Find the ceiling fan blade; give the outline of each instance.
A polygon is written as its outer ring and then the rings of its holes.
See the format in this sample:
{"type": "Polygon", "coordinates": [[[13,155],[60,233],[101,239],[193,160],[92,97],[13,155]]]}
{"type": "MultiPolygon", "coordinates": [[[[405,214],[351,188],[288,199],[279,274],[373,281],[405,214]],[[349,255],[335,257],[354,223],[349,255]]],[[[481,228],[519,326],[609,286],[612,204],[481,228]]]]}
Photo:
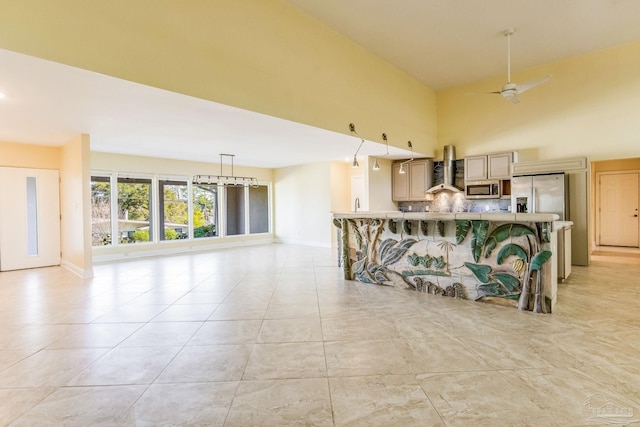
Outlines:
{"type": "Polygon", "coordinates": [[[485,95],[489,94],[500,95],[503,93],[500,91],[486,91],[482,92],[467,92],[466,95],[485,95]]]}
{"type": "Polygon", "coordinates": [[[527,82],[517,86],[517,94],[522,93],[534,87],[544,83],[551,79],[551,75],[548,75],[541,78],[527,82]]]}

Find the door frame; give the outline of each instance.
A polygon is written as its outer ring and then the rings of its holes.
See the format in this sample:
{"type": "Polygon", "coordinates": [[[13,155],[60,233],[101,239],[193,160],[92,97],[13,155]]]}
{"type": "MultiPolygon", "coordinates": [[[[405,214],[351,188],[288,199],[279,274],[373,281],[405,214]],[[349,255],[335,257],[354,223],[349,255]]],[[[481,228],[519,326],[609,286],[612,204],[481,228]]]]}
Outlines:
{"type": "MultiPolygon", "coordinates": [[[[595,172],[595,219],[595,238],[596,246],[601,246],[601,231],[600,222],[601,218],[600,201],[601,190],[600,185],[600,177],[604,175],[617,175],[631,173],[637,173],[639,178],[639,194],[640,192],[640,169],[632,169],[628,170],[621,170],[611,171],[595,172]]],[[[639,233],[638,240],[640,243],[640,225],[639,228],[639,233]]],[[[640,205],[640,193],[638,196],[639,203],[640,205]]]]}
{"type": "Polygon", "coordinates": [[[62,246],[60,192],[60,171],[56,169],[7,167],[2,166],[0,172],[3,181],[0,190],[0,196],[5,202],[8,197],[15,196],[14,200],[28,204],[25,185],[28,177],[35,177],[36,193],[36,208],[35,215],[31,217],[36,223],[35,240],[37,244],[37,253],[29,254],[22,238],[17,238],[14,233],[24,232],[24,238],[26,238],[27,220],[23,215],[28,215],[25,207],[12,209],[8,215],[4,205],[0,217],[0,262],[0,271],[8,271],[61,265],[61,250],[62,246]],[[18,224],[11,228],[11,220],[18,224]],[[12,253],[8,257],[5,253],[12,253]]]}

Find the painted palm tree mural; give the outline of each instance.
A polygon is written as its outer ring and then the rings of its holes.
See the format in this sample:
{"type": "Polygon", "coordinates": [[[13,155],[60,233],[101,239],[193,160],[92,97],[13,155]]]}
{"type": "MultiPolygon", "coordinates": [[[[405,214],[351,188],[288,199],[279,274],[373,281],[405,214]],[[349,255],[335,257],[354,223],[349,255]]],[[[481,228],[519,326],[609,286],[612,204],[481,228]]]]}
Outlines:
{"type": "Polygon", "coordinates": [[[550,223],[494,223],[484,220],[455,220],[455,231],[446,235],[445,221],[421,221],[370,219],[341,219],[333,222],[341,229],[342,248],[342,262],[345,269],[345,277],[367,283],[390,286],[403,285],[408,288],[424,292],[493,302],[497,299],[521,309],[542,313],[550,311],[550,302],[544,298],[541,268],[551,257],[551,252],[542,248],[549,242],[550,223]]]}
{"type": "Polygon", "coordinates": [[[519,310],[529,310],[532,302],[532,311],[539,313],[548,312],[550,303],[544,299],[541,275],[541,268],[551,257],[552,253],[547,250],[542,250],[542,244],[548,242],[548,231],[522,224],[510,223],[499,225],[489,232],[490,221],[476,221],[456,220],[456,242],[461,243],[472,230],[471,247],[474,263],[465,262],[465,266],[470,270],[480,283],[478,287],[480,297],[499,297],[517,300],[519,310]],[[497,269],[488,264],[478,264],[482,257],[488,259],[500,243],[503,243],[497,253],[495,263],[499,266],[505,265],[507,260],[511,260],[511,272],[497,269]],[[514,242],[514,238],[520,238],[518,243],[514,242]],[[523,269],[526,273],[521,276],[523,269]]]}

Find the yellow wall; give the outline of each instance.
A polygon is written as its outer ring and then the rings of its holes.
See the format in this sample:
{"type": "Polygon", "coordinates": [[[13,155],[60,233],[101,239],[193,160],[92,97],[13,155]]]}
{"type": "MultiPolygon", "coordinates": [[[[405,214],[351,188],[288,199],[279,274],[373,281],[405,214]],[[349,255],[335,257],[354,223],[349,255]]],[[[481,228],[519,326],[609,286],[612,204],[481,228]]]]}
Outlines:
{"type": "Polygon", "coordinates": [[[62,264],[83,277],[93,277],[91,250],[91,214],[90,191],[90,141],[88,135],[79,135],[61,148],[60,182],[61,241],[62,264]]]}
{"type": "Polygon", "coordinates": [[[192,0],[188,2],[147,0],[78,1],[74,0],[0,0],[0,47],[120,78],[343,133],[349,133],[347,126],[352,121],[365,139],[375,140],[383,131],[395,136],[394,141],[412,140],[416,151],[429,155],[436,144],[436,94],[423,84],[281,0],[192,0]]]}
{"type": "Polygon", "coordinates": [[[548,74],[553,76],[550,81],[520,95],[520,104],[511,104],[498,95],[472,94],[500,89],[507,77],[491,79],[438,92],[438,141],[442,144],[455,144],[459,158],[467,155],[516,150],[520,161],[540,160],[586,156],[593,160],[638,157],[640,152],[638,111],[640,111],[640,41],[563,60],[512,74],[512,80],[520,84],[548,74]]]}
{"type": "Polygon", "coordinates": [[[50,169],[59,169],[60,165],[60,148],[56,147],[35,145],[19,143],[4,142],[0,142],[0,166],[33,168],[50,169]]]}

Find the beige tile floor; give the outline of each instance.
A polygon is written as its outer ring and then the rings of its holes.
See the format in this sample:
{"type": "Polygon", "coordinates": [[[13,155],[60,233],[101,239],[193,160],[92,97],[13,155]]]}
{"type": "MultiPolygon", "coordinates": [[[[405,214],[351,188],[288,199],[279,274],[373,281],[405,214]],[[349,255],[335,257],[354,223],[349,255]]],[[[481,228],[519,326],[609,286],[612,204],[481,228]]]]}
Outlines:
{"type": "Polygon", "coordinates": [[[591,267],[574,267],[572,276],[560,286],[558,307],[553,315],[539,315],[491,305],[345,281],[337,265],[335,250],[283,245],[264,246],[97,265],[94,280],[80,279],[61,267],[0,273],[0,424],[20,426],[170,425],[281,426],[287,425],[352,426],[564,426],[640,424],[640,259],[635,252],[598,252],[591,267]],[[596,411],[604,405],[619,409],[617,418],[596,411]]]}

